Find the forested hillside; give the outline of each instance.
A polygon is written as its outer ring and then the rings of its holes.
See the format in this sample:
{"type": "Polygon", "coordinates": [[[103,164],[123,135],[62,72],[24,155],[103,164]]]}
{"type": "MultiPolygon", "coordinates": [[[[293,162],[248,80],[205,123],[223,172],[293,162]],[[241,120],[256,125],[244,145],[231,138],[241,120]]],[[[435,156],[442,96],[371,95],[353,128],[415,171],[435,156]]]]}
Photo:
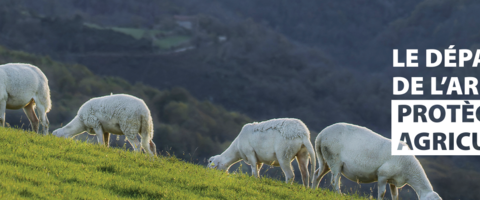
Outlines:
{"type": "MultiPolygon", "coordinates": [[[[67,123],[81,103],[92,96],[122,92],[131,93],[145,99],[154,114],[156,132],[164,134],[155,138],[167,137],[155,142],[189,159],[189,153],[202,157],[223,151],[245,122],[252,121],[240,112],[258,121],[271,118],[294,117],[302,119],[312,131],[312,138],[327,125],[341,121],[366,126],[390,138],[390,100],[396,98],[392,96],[391,84],[393,76],[409,76],[421,74],[425,76],[477,76],[479,70],[469,67],[454,70],[447,68],[426,69],[422,68],[406,70],[392,67],[392,49],[416,48],[421,52],[427,48],[443,49],[453,44],[457,48],[477,49],[480,43],[478,10],[480,3],[472,0],[460,0],[357,1],[353,0],[325,1],[293,1],[251,0],[237,1],[199,0],[157,1],[107,0],[103,1],[87,0],[0,0],[0,44],[12,49],[42,55],[31,59],[48,71],[48,65],[41,63],[49,57],[64,62],[85,65],[70,64],[58,74],[67,73],[66,88],[73,88],[74,94],[67,89],[52,95],[64,102],[55,106],[64,111],[52,111],[51,122],[67,123]],[[192,29],[183,28],[178,24],[186,20],[192,22],[192,29]],[[232,113],[214,105],[219,105],[236,112],[232,113]],[[66,106],[68,102],[76,102],[74,106],[66,106]]],[[[477,157],[421,157],[422,161],[435,189],[446,199],[479,199],[480,193],[466,191],[470,188],[476,188],[480,164],[477,157]]],[[[376,191],[375,184],[357,189],[364,192],[376,191]]],[[[30,56],[25,59],[3,59],[9,61],[30,62],[30,56]]],[[[407,199],[412,196],[406,195],[408,188],[399,193],[407,199]]],[[[471,96],[452,96],[452,98],[476,98],[471,96]]],[[[344,180],[348,187],[357,184],[344,180]]],[[[15,56],[27,54],[15,52],[15,56]]]]}
{"type": "MultiPolygon", "coordinates": [[[[49,56],[63,61],[83,64],[96,74],[121,77],[131,82],[141,82],[161,89],[182,86],[200,99],[223,105],[228,109],[248,114],[256,119],[265,119],[283,117],[294,117],[302,119],[316,133],[326,126],[339,121],[345,121],[363,125],[388,135],[389,129],[389,102],[380,100],[390,98],[389,79],[376,74],[361,73],[348,69],[341,68],[323,51],[291,41],[283,35],[251,20],[245,20],[234,23],[225,23],[212,16],[204,15],[195,15],[198,21],[199,31],[189,31],[195,49],[177,53],[161,50],[144,38],[138,39],[114,30],[93,28],[84,25],[89,17],[82,17],[82,11],[70,18],[48,17],[34,13],[42,9],[19,12],[12,10],[3,11],[7,17],[1,26],[4,31],[0,31],[0,42],[10,48],[27,51],[49,56]],[[215,39],[219,36],[225,36],[227,40],[221,43],[215,39]]],[[[26,10],[28,6],[18,6],[26,10]]],[[[112,1],[112,6],[119,2],[112,1]]],[[[102,24],[102,20],[94,23],[102,24]]],[[[164,21],[159,21],[160,27],[164,21]]]]}

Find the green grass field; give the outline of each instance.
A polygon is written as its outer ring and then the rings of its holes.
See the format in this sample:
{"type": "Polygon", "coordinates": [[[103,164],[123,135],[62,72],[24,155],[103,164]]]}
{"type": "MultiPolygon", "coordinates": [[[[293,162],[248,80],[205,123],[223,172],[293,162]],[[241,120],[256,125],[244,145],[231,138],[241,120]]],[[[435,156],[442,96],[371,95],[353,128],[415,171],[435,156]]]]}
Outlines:
{"type": "Polygon", "coordinates": [[[190,39],[190,37],[188,36],[184,36],[181,35],[177,36],[171,36],[160,39],[154,41],[154,45],[163,49],[167,49],[173,47],[183,44],[189,41],[190,39]]]}
{"type": "MultiPolygon", "coordinates": [[[[84,23],[84,25],[90,28],[101,29],[107,29],[111,30],[131,36],[136,39],[138,40],[144,38],[145,36],[154,35],[161,33],[166,33],[166,31],[135,28],[115,27],[103,27],[96,24],[90,23],[84,23]]],[[[153,45],[154,45],[162,49],[168,49],[185,43],[189,41],[191,38],[190,36],[180,35],[171,35],[173,36],[169,36],[157,39],[153,41],[153,45]]],[[[149,38],[147,37],[147,39],[151,39],[149,38]]]]}
{"type": "Polygon", "coordinates": [[[52,135],[46,136],[17,129],[0,127],[0,192],[0,199],[158,199],[162,198],[169,199],[365,199],[357,195],[349,196],[341,196],[328,190],[319,189],[315,190],[306,189],[298,184],[288,185],[283,182],[267,178],[256,179],[244,173],[234,173],[228,174],[215,170],[207,169],[203,166],[193,164],[181,161],[173,157],[151,157],[143,153],[137,153],[118,148],[108,148],[98,145],[71,139],[58,138],[52,135]]]}
{"type": "Polygon", "coordinates": [[[108,29],[125,34],[133,37],[136,39],[141,39],[147,33],[157,34],[162,32],[164,31],[156,30],[149,30],[137,28],[131,28],[113,27],[103,27],[96,24],[90,23],[84,23],[84,25],[90,28],[99,29],[108,29]]]}

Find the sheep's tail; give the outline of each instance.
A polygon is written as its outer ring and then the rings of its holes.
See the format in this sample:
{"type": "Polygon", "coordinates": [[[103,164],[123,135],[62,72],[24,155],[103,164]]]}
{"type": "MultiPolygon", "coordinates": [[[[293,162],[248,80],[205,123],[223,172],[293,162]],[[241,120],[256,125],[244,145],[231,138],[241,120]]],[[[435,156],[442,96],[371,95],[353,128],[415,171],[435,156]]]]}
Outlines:
{"type": "Polygon", "coordinates": [[[51,90],[47,89],[44,94],[44,97],[43,97],[45,100],[45,112],[47,113],[51,111],[52,105],[50,95],[50,91],[51,90]]]}
{"type": "Polygon", "coordinates": [[[153,122],[150,114],[146,115],[141,117],[142,125],[141,124],[142,145],[145,151],[150,153],[154,155],[156,155],[156,147],[152,140],[154,131],[153,130],[153,122]]]}
{"type": "Polygon", "coordinates": [[[309,139],[309,137],[304,137],[304,142],[303,140],[304,145],[307,149],[310,155],[311,167],[310,180],[313,180],[314,176],[314,175],[316,164],[315,152],[313,148],[312,144],[309,139]]]}
{"type": "Polygon", "coordinates": [[[141,127],[142,132],[142,136],[146,136],[148,140],[149,141],[153,139],[153,123],[152,119],[150,115],[145,115],[147,116],[142,116],[142,129],[141,127]]]}
{"type": "MultiPolygon", "coordinates": [[[[326,162],[322,154],[321,148],[320,143],[321,145],[321,141],[320,137],[317,136],[317,138],[315,142],[315,150],[319,166],[318,171],[318,176],[319,176],[324,173],[323,172],[324,170],[328,170],[325,168],[329,166],[326,165],[326,162]]],[[[318,177],[318,179],[314,179],[317,178],[314,176],[312,180],[312,189],[314,189],[318,186],[319,182],[317,181],[320,181],[322,177],[318,177]]]]}
{"type": "Polygon", "coordinates": [[[38,77],[40,80],[38,87],[37,92],[35,96],[38,98],[34,99],[36,104],[41,104],[44,108],[46,113],[50,112],[52,105],[51,99],[50,90],[48,83],[48,80],[44,73],[37,67],[29,64],[30,67],[36,72],[38,77]]]}
{"type": "Polygon", "coordinates": [[[44,85],[40,85],[41,89],[37,91],[36,95],[33,98],[35,102],[35,104],[40,104],[45,109],[45,113],[46,113],[50,112],[52,105],[50,95],[50,91],[47,84],[46,88],[44,85]]]}

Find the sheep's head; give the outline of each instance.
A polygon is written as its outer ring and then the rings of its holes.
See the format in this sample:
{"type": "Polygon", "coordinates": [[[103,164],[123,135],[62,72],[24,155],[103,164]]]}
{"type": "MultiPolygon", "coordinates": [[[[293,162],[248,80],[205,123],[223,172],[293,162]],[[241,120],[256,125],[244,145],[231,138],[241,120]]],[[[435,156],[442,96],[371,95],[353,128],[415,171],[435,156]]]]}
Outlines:
{"type": "Polygon", "coordinates": [[[65,132],[62,128],[58,128],[60,129],[56,129],[55,132],[54,130],[52,134],[58,137],[67,137],[67,136],[65,132]]]}
{"type": "Polygon", "coordinates": [[[215,155],[217,156],[212,156],[208,161],[208,168],[210,168],[222,170],[222,166],[221,159],[220,155],[215,155]]]}
{"type": "Polygon", "coordinates": [[[422,198],[419,199],[423,200],[442,200],[442,198],[435,192],[433,191],[428,193],[422,198]]]}

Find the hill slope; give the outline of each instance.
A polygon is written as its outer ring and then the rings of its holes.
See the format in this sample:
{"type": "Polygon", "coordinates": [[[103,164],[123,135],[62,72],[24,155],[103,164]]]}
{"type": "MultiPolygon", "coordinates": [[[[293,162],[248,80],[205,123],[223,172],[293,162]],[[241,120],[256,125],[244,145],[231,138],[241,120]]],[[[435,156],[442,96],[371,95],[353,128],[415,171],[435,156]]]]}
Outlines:
{"type": "MultiPolygon", "coordinates": [[[[261,120],[282,117],[293,117],[302,119],[315,133],[333,123],[343,121],[366,126],[387,136],[390,131],[389,101],[381,101],[391,98],[389,77],[374,75],[343,68],[330,59],[326,53],[290,40],[273,29],[264,26],[260,23],[246,19],[235,23],[223,22],[209,15],[187,13],[198,20],[198,31],[192,35],[193,50],[173,54],[158,53],[146,40],[137,40],[129,34],[109,30],[113,27],[131,30],[139,28],[147,31],[153,28],[146,26],[119,26],[114,23],[104,24],[102,28],[93,28],[83,25],[87,23],[103,24],[95,21],[90,21],[91,17],[81,15],[73,18],[53,15],[37,16],[34,10],[26,10],[21,8],[0,10],[0,16],[8,16],[0,23],[0,38],[0,44],[15,50],[20,50],[41,55],[47,55],[56,60],[64,62],[80,63],[97,75],[117,76],[131,82],[141,82],[160,89],[178,86],[184,87],[198,99],[207,100],[231,110],[247,114],[254,119],[261,120]],[[228,38],[223,42],[218,41],[219,35],[228,38]]],[[[119,7],[120,1],[108,0],[108,6],[119,7]]],[[[85,4],[88,8],[97,4],[85,4]]],[[[135,4],[139,1],[124,1],[135,4]]],[[[127,19],[124,17],[118,17],[114,19],[127,19]]],[[[51,2],[68,2],[55,0],[51,2]]],[[[159,17],[166,20],[170,17],[159,17]]],[[[171,13],[172,17],[179,13],[171,13]]]]}
{"type": "MultiPolygon", "coordinates": [[[[185,89],[176,87],[169,90],[160,90],[141,84],[131,84],[123,79],[112,77],[101,77],[94,74],[84,66],[73,64],[68,64],[54,61],[47,57],[37,56],[22,52],[9,50],[0,46],[0,64],[15,62],[29,63],[38,66],[48,78],[53,107],[48,116],[51,126],[50,131],[56,130],[62,124],[67,124],[76,114],[79,107],[85,102],[91,98],[105,95],[122,93],[131,94],[144,100],[150,109],[154,121],[155,135],[153,139],[157,145],[158,151],[168,149],[182,157],[182,152],[188,155],[188,159],[193,158],[202,159],[221,152],[225,149],[222,145],[228,145],[237,135],[243,125],[251,120],[247,116],[237,113],[228,111],[222,107],[213,104],[207,101],[198,101],[185,89]]],[[[19,119],[26,119],[22,111],[7,111],[6,121],[13,126],[29,125],[28,120],[24,120],[19,123],[19,119]]],[[[115,142],[123,146],[122,139],[115,142]]]]}
{"type": "Polygon", "coordinates": [[[180,161],[173,157],[158,157],[152,158],[146,155],[132,152],[117,148],[109,148],[76,140],[58,138],[52,135],[46,136],[11,128],[0,128],[0,192],[0,198],[11,199],[16,198],[48,199],[52,198],[87,199],[127,199],[134,198],[157,199],[161,198],[176,199],[212,198],[217,199],[259,198],[264,199],[363,199],[357,196],[340,196],[323,189],[313,190],[305,189],[299,184],[288,185],[280,181],[267,178],[257,179],[242,173],[227,174],[216,170],[210,170],[200,166],[180,161]]]}

